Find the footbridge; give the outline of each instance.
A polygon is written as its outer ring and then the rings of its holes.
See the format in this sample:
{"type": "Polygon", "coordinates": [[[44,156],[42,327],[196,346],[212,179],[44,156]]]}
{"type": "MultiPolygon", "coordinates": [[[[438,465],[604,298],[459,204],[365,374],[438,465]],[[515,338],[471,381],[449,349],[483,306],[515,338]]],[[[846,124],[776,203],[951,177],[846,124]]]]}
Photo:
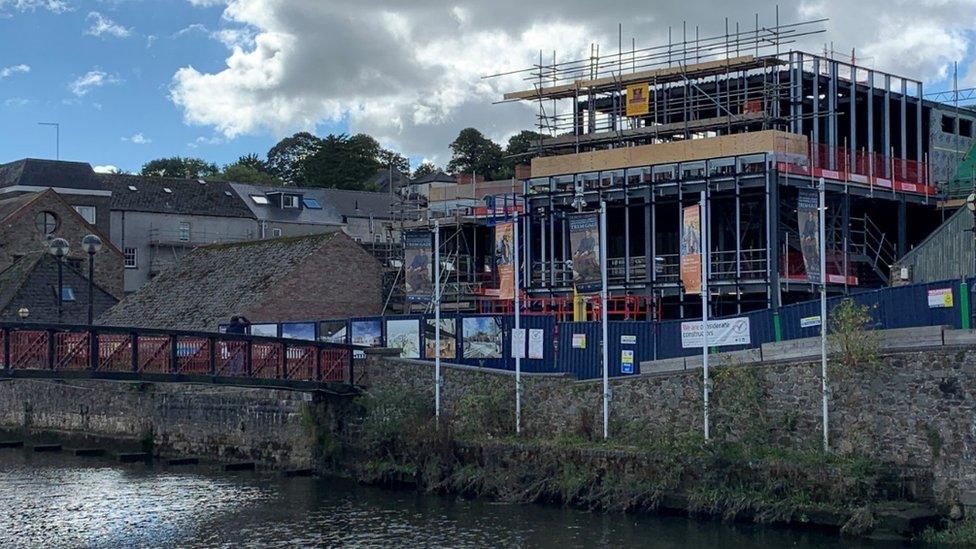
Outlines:
{"type": "Polygon", "coordinates": [[[0,378],[73,379],[96,379],[125,381],[203,383],[249,387],[271,387],[298,390],[321,390],[346,394],[355,392],[357,346],[352,345],[281,338],[219,333],[143,328],[0,322],[0,378]]]}

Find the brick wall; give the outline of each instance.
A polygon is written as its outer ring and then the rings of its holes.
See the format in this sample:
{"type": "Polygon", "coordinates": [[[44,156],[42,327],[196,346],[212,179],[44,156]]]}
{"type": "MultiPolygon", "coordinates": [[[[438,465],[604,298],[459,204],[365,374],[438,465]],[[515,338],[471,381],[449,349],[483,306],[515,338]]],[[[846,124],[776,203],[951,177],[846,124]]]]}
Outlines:
{"type": "MultiPolygon", "coordinates": [[[[36,216],[43,211],[49,211],[55,214],[59,220],[58,227],[51,236],[65,238],[70,244],[69,260],[79,262],[80,270],[87,275],[87,268],[88,257],[81,248],[81,240],[85,235],[93,233],[93,227],[89,225],[64,201],[52,191],[46,191],[28,204],[22,212],[11,216],[0,227],[0,269],[5,269],[18,257],[29,253],[46,250],[49,240],[35,225],[36,216]]],[[[123,294],[123,259],[120,251],[112,245],[107,234],[104,234],[102,250],[95,257],[95,283],[119,299],[123,294]]]]}
{"type": "Polygon", "coordinates": [[[284,278],[273,292],[266,293],[262,300],[244,313],[248,318],[265,322],[277,322],[348,317],[379,314],[382,309],[382,268],[378,261],[351,239],[341,234],[337,234],[301,264],[295,271],[284,278]]]}

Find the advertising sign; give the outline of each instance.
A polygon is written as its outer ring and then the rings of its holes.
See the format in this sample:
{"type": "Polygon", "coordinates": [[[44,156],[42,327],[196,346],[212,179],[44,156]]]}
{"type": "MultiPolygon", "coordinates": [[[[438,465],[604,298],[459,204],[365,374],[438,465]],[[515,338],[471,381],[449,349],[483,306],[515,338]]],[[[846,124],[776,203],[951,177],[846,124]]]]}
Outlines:
{"type": "Polygon", "coordinates": [[[500,317],[483,316],[479,317],[467,317],[462,319],[462,349],[463,357],[469,359],[481,359],[502,358],[503,350],[503,338],[501,321],[500,317]]]}
{"type": "Polygon", "coordinates": [[[514,278],[514,256],[515,250],[513,222],[498,223],[495,227],[495,258],[499,282],[499,298],[504,299],[514,299],[515,295],[514,278]]]}
{"type": "MultiPolygon", "coordinates": [[[[715,347],[745,345],[751,343],[750,332],[750,322],[748,316],[708,321],[708,347],[715,347]]],[[[702,321],[692,321],[681,323],[681,334],[682,348],[702,348],[702,321]]]]}
{"type": "Polygon", "coordinates": [[[647,115],[649,112],[649,83],[629,84],[626,89],[626,115],[630,117],[647,115]]]}
{"type": "Polygon", "coordinates": [[[819,240],[820,231],[819,208],[819,194],[817,190],[802,187],[798,192],[797,205],[800,245],[807,278],[809,282],[818,284],[822,282],[822,274],[820,270],[820,252],[821,248],[819,240]]]}
{"type": "Polygon", "coordinates": [[[582,334],[572,334],[572,347],[575,349],[586,349],[586,333],[582,334]]]}
{"type": "MultiPolygon", "coordinates": [[[[440,322],[440,351],[442,359],[452,359],[456,358],[456,319],[451,318],[447,319],[442,318],[440,322]]],[[[426,326],[424,330],[425,342],[425,357],[429,359],[435,358],[437,353],[436,326],[435,318],[428,318],[426,322],[426,326]]]]}
{"type": "Polygon", "coordinates": [[[601,283],[600,248],[599,229],[599,213],[588,213],[569,216],[570,240],[572,252],[572,268],[573,280],[577,293],[592,293],[600,291],[601,283]]]}
{"type": "Polygon", "coordinates": [[[637,335],[620,335],[620,343],[623,345],[635,345],[637,342],[637,335]]]}
{"type": "Polygon", "coordinates": [[[621,351],[621,373],[626,374],[634,374],[634,351],[628,349],[621,351]]]}
{"type": "Polygon", "coordinates": [[[405,290],[409,301],[414,302],[429,302],[433,297],[432,268],[432,252],[431,233],[425,230],[405,232],[404,241],[405,290]]]}
{"type": "Polygon", "coordinates": [[[940,289],[932,289],[927,291],[927,300],[929,308],[953,308],[953,296],[951,288],[942,288],[940,289]]]}
{"type": "Polygon", "coordinates": [[[804,317],[800,319],[800,327],[805,328],[819,326],[821,325],[821,320],[819,315],[814,316],[804,317]]]}
{"type": "Polygon", "coordinates": [[[680,276],[686,294],[701,294],[702,265],[701,240],[700,206],[696,204],[683,209],[680,249],[680,276]]]}

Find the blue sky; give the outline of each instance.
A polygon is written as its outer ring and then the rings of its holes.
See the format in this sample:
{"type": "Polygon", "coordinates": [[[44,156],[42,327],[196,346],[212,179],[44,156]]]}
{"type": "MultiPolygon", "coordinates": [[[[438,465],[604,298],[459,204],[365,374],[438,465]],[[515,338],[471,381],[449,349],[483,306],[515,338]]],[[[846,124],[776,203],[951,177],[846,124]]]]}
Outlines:
{"type": "MultiPolygon", "coordinates": [[[[559,61],[586,58],[592,44],[601,44],[604,52],[615,52],[619,22],[627,45],[632,36],[639,48],[664,43],[669,25],[680,30],[683,20],[700,27],[703,37],[721,32],[725,16],[749,29],[757,13],[762,25],[772,24],[776,0],[742,0],[733,7],[724,0],[697,0],[682,3],[621,0],[596,8],[591,0],[463,0],[451,2],[392,0],[0,0],[0,153],[0,160],[55,156],[54,130],[37,122],[61,123],[61,158],[137,171],[149,159],[172,155],[197,156],[224,165],[247,153],[263,154],[282,137],[303,129],[320,134],[365,132],[409,157],[414,167],[427,158],[443,166],[450,158],[449,144],[462,128],[474,126],[499,143],[535,123],[535,105],[496,103],[504,92],[532,87],[517,76],[485,80],[482,76],[532,66],[541,51],[556,51],[559,61]]],[[[959,61],[961,86],[976,86],[976,0],[806,0],[780,6],[781,23],[825,18],[824,31],[793,46],[820,53],[826,43],[845,54],[855,47],[860,60],[879,69],[923,80],[928,92],[949,88],[951,62],[959,61]]]]}
{"type": "MultiPolygon", "coordinates": [[[[255,152],[263,155],[278,139],[267,132],[227,139],[209,127],[184,124],[181,109],[168,98],[173,74],[181,67],[191,66],[206,73],[223,69],[229,48],[193,24],[205,25],[209,31],[221,28],[221,6],[197,7],[185,2],[151,0],[74,3],[72,11],[57,14],[45,9],[11,10],[0,21],[0,76],[6,67],[8,76],[0,78],[0,162],[26,157],[55,157],[55,128],[37,125],[41,122],[60,122],[60,158],[85,161],[95,165],[113,165],[128,171],[137,171],[145,161],[162,156],[185,155],[199,156],[221,164],[231,162],[244,153],[255,152]],[[123,38],[105,31],[99,37],[86,33],[98,20],[93,11],[129,31],[123,38]],[[104,73],[101,86],[72,88],[72,83],[91,72],[104,73]]],[[[346,131],[343,124],[323,123],[316,128],[323,133],[346,131]]]]}

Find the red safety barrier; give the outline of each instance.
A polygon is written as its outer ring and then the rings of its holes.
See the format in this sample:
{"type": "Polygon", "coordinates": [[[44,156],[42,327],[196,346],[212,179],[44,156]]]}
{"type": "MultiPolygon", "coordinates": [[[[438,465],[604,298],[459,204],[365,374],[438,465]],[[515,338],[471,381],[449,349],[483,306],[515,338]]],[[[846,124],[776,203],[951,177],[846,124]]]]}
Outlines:
{"type": "Polygon", "coordinates": [[[936,195],[939,191],[930,184],[927,163],[884,155],[880,153],[863,150],[852,153],[848,148],[827,146],[822,144],[812,144],[808,150],[808,155],[805,163],[779,162],[776,167],[781,172],[808,177],[829,179],[847,182],[885,190],[927,195],[936,195]]]}

